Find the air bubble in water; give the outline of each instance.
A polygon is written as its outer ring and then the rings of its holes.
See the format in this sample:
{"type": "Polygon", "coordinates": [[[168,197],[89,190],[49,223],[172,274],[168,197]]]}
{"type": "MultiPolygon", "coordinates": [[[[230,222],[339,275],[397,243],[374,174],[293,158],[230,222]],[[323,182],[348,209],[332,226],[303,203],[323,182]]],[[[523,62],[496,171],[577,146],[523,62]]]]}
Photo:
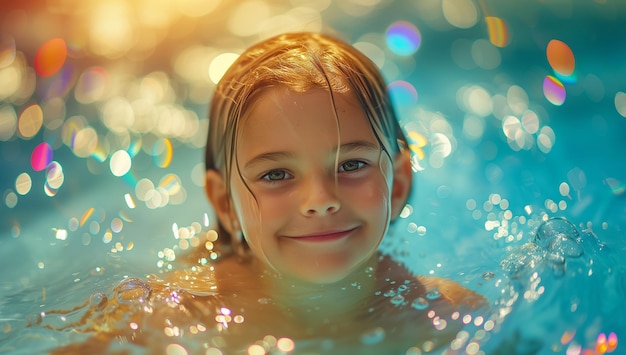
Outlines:
{"type": "Polygon", "coordinates": [[[425,309],[428,307],[429,303],[426,299],[422,297],[417,297],[411,304],[411,305],[414,309],[421,310],[425,309]]]}
{"type": "Polygon", "coordinates": [[[437,289],[438,288],[433,288],[427,292],[426,297],[427,299],[432,300],[438,299],[441,295],[437,289]]]}
{"type": "Polygon", "coordinates": [[[567,220],[559,218],[553,218],[541,224],[534,238],[534,242],[540,246],[546,249],[550,252],[559,254],[565,257],[580,257],[583,253],[583,249],[579,244],[580,236],[575,226],[567,220]]]}
{"type": "Polygon", "coordinates": [[[116,288],[115,292],[118,301],[123,304],[126,303],[131,303],[136,301],[141,302],[145,301],[148,297],[151,291],[151,289],[149,285],[137,278],[128,278],[120,283],[116,288]]]}
{"type": "Polygon", "coordinates": [[[362,334],[361,339],[361,343],[365,345],[374,345],[379,343],[383,340],[385,336],[385,332],[383,328],[381,327],[377,327],[375,328],[370,330],[362,334]]]}
{"type": "Polygon", "coordinates": [[[405,297],[400,294],[397,294],[397,295],[391,298],[391,303],[394,305],[398,306],[403,304],[405,300],[404,298],[405,297]]]}

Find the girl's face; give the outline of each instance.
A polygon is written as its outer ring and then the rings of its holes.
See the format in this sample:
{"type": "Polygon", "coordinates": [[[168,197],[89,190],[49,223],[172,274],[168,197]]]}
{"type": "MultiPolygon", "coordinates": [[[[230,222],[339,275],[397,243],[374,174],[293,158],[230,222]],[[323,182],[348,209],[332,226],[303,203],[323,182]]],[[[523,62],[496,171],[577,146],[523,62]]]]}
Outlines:
{"type": "Polygon", "coordinates": [[[319,283],[335,282],[345,277],[374,255],[390,222],[394,173],[393,163],[382,151],[363,111],[353,94],[335,94],[336,114],[327,90],[314,89],[304,93],[297,93],[279,86],[267,89],[259,95],[242,119],[237,140],[235,170],[231,177],[232,212],[254,254],[280,273],[303,280],[319,283]]]}

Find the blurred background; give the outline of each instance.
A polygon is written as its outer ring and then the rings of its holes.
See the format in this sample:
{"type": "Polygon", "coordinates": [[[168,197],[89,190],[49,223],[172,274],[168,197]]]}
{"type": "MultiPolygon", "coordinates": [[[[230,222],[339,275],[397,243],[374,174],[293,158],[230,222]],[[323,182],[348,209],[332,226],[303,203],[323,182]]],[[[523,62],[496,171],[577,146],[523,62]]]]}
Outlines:
{"type": "Polygon", "coordinates": [[[211,212],[203,192],[203,149],[206,139],[208,105],[215,85],[228,66],[247,46],[278,33],[292,31],[320,31],[336,35],[366,53],[382,71],[411,144],[416,175],[413,196],[395,232],[407,236],[388,249],[408,248],[414,272],[458,276],[466,271],[499,273],[498,263],[511,245],[529,240],[529,234],[545,216],[562,216],[602,238],[615,237],[620,248],[626,218],[624,153],[626,142],[626,2],[615,0],[227,0],[27,0],[0,2],[0,264],[4,270],[0,290],[8,296],[0,304],[0,319],[18,318],[39,308],[73,306],[97,287],[107,288],[122,275],[147,273],[169,269],[177,251],[197,246],[200,230],[209,224],[211,212]]]}
{"type": "MultiPolygon", "coordinates": [[[[374,0],[318,1],[122,0],[100,1],[42,0],[38,1],[4,1],[0,6],[0,149],[1,175],[0,231],[17,238],[23,225],[43,212],[68,208],[68,200],[110,186],[106,200],[145,205],[150,209],[184,204],[190,192],[200,194],[202,182],[201,158],[207,124],[207,106],[216,82],[238,53],[253,42],[281,32],[304,30],[330,32],[348,41],[371,57],[383,72],[414,145],[419,170],[441,169],[451,157],[479,170],[483,178],[499,183],[508,170],[487,163],[508,154],[531,166],[543,162],[550,154],[579,161],[569,175],[597,173],[600,181],[615,189],[623,189],[620,157],[626,111],[626,97],[624,85],[626,45],[622,37],[626,3],[607,0],[510,1],[434,0],[408,1],[374,0]],[[562,131],[573,138],[567,141],[558,139],[562,131]]],[[[475,185],[468,176],[458,176],[457,189],[475,185]]],[[[518,184],[509,180],[503,184],[510,187],[518,184]]]]}

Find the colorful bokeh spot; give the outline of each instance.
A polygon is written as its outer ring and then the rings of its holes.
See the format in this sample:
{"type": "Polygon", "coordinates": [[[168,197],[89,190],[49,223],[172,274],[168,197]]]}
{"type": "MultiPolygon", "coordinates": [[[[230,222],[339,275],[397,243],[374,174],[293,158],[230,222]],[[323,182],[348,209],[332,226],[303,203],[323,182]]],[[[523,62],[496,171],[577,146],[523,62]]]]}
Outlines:
{"type": "Polygon", "coordinates": [[[64,175],[62,167],[57,161],[53,161],[46,167],[46,182],[44,188],[44,190],[48,196],[54,196],[63,184],[64,180],[64,175]]]}
{"type": "Polygon", "coordinates": [[[554,72],[561,76],[569,76],[574,73],[575,65],[575,60],[573,52],[567,44],[559,40],[553,39],[548,44],[546,50],[547,59],[554,72]]]}
{"type": "Polygon", "coordinates": [[[559,79],[553,76],[546,76],[543,82],[543,91],[544,95],[549,102],[555,105],[559,106],[563,104],[565,100],[566,96],[566,92],[564,86],[559,79]]]}
{"type": "Polygon", "coordinates": [[[79,225],[82,227],[91,216],[95,210],[95,208],[91,207],[85,211],[81,217],[79,225]]]}
{"type": "Polygon", "coordinates": [[[398,80],[393,82],[388,85],[388,91],[394,104],[398,106],[411,106],[417,104],[418,95],[417,91],[414,86],[410,83],[402,80],[398,80]]]}
{"type": "Polygon", "coordinates": [[[53,155],[53,151],[51,147],[48,143],[44,142],[36,146],[31,155],[31,167],[36,171],[42,171],[51,163],[53,155]]]}
{"type": "Polygon", "coordinates": [[[160,181],[158,186],[161,188],[165,189],[170,196],[173,195],[177,194],[181,189],[182,188],[182,184],[178,176],[174,174],[167,174],[167,175],[163,177],[160,181]]]}
{"type": "Polygon", "coordinates": [[[406,21],[398,21],[389,26],[386,32],[386,42],[389,49],[395,54],[402,56],[409,56],[414,54],[419,48],[421,44],[421,34],[417,27],[411,23],[406,21]]]}
{"type": "Polygon", "coordinates": [[[77,71],[72,65],[68,64],[61,68],[53,79],[48,82],[40,83],[38,86],[37,90],[40,97],[48,99],[58,97],[65,97],[72,89],[75,85],[77,75],[77,71]]]}
{"type": "Polygon", "coordinates": [[[129,146],[127,150],[129,154],[131,157],[135,157],[141,150],[142,144],[142,140],[140,136],[139,138],[135,138],[131,141],[129,146]]]}
{"type": "Polygon", "coordinates": [[[599,334],[596,340],[595,353],[598,354],[612,353],[616,350],[618,343],[617,335],[612,331],[608,336],[604,333],[599,334]]]}
{"type": "Polygon", "coordinates": [[[152,155],[155,163],[158,167],[165,168],[169,166],[172,160],[173,154],[173,150],[172,145],[169,139],[165,138],[161,138],[152,146],[152,155]]]}
{"type": "Polygon", "coordinates": [[[423,149],[428,143],[426,138],[421,134],[417,132],[413,131],[409,131],[407,134],[408,144],[410,150],[419,160],[423,160],[425,157],[425,153],[423,149]]]}
{"type": "Polygon", "coordinates": [[[485,18],[487,26],[489,37],[490,42],[495,46],[500,47],[505,47],[509,42],[509,35],[508,28],[505,22],[501,18],[489,16],[485,18]]]}
{"type": "Polygon", "coordinates": [[[64,39],[60,38],[54,38],[43,43],[36,52],[34,60],[34,68],[38,75],[45,77],[53,75],[59,71],[64,64],[67,56],[67,47],[64,39]]]}

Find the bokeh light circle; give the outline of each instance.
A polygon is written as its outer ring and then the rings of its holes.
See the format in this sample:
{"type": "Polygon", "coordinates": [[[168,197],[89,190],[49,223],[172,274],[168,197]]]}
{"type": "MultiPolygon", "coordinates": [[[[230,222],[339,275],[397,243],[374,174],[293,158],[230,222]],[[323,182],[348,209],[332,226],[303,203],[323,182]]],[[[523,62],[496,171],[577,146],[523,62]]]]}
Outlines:
{"type": "Polygon", "coordinates": [[[5,205],[9,208],[14,208],[17,204],[18,200],[18,196],[12,191],[6,191],[4,195],[4,199],[5,205]]]}
{"type": "Polygon", "coordinates": [[[181,190],[182,186],[180,178],[175,174],[166,174],[160,181],[158,187],[163,188],[170,196],[177,194],[181,190]]]}
{"type": "Polygon", "coordinates": [[[479,17],[478,14],[478,10],[472,0],[442,0],[441,3],[444,17],[449,24],[455,27],[464,29],[473,27],[477,22],[479,17]]]}
{"type": "Polygon", "coordinates": [[[617,92],[614,99],[614,103],[617,111],[621,116],[626,118],[626,93],[622,92],[617,92]]]}
{"type": "Polygon", "coordinates": [[[12,105],[0,105],[0,141],[7,141],[13,137],[17,129],[18,123],[17,116],[15,110],[12,105]]]}
{"type": "Polygon", "coordinates": [[[32,185],[32,180],[29,174],[25,172],[19,175],[16,180],[15,185],[16,190],[18,194],[23,195],[25,195],[30,192],[32,185]]]}
{"type": "Polygon", "coordinates": [[[419,48],[421,44],[421,34],[418,28],[410,22],[404,21],[399,21],[394,23],[387,29],[385,38],[388,48],[395,54],[401,56],[409,56],[414,54],[419,48]]]}
{"type": "Polygon", "coordinates": [[[74,95],[77,101],[83,104],[87,104],[95,102],[103,98],[109,85],[109,76],[107,70],[101,67],[92,67],[81,74],[78,79],[75,88],[74,95]]]}
{"type": "Polygon", "coordinates": [[[34,62],[34,67],[37,74],[43,77],[50,76],[58,72],[65,62],[67,54],[67,47],[64,39],[60,38],[54,38],[43,43],[36,52],[34,62]]]}
{"type": "Polygon", "coordinates": [[[15,40],[13,37],[5,34],[0,34],[0,68],[6,67],[10,65],[14,62],[16,55],[16,49],[17,51],[15,40]]]}
{"type": "Polygon", "coordinates": [[[47,166],[46,171],[46,183],[51,189],[58,190],[62,185],[64,181],[64,175],[62,167],[57,161],[53,161],[47,166]]]}
{"type": "Polygon", "coordinates": [[[213,83],[217,84],[222,77],[233,62],[237,59],[239,55],[232,53],[223,53],[214,58],[209,67],[209,77],[213,83]]]}
{"type": "Polygon", "coordinates": [[[53,152],[52,148],[47,142],[43,142],[36,146],[31,155],[31,167],[36,171],[40,171],[44,169],[48,166],[52,160],[53,152]]]}
{"type": "Polygon", "coordinates": [[[485,19],[489,36],[489,41],[495,46],[500,47],[504,47],[508,44],[509,40],[509,33],[508,28],[506,24],[502,19],[497,17],[487,16],[485,19]]]}
{"type": "Polygon", "coordinates": [[[135,194],[138,199],[144,202],[152,198],[154,191],[155,187],[152,181],[146,178],[144,178],[139,180],[135,186],[135,194]]]}
{"type": "Polygon", "coordinates": [[[549,64],[556,73],[563,76],[569,76],[573,74],[575,67],[575,60],[573,52],[567,44],[559,40],[553,39],[548,44],[546,50],[546,54],[549,64]]]}
{"type": "Polygon", "coordinates": [[[395,105],[402,107],[403,106],[411,106],[416,104],[418,99],[418,95],[417,91],[414,86],[410,83],[402,80],[398,80],[393,82],[388,85],[388,90],[389,94],[395,105]]]}
{"type": "Polygon", "coordinates": [[[560,80],[553,76],[545,76],[543,83],[543,89],[544,95],[548,101],[555,105],[559,106],[563,104],[565,100],[566,96],[566,92],[564,86],[560,81],[560,80]]]}
{"type": "Polygon", "coordinates": [[[173,150],[172,145],[170,140],[166,138],[159,138],[154,144],[152,148],[152,154],[154,161],[155,165],[161,168],[165,168],[169,166],[172,160],[173,154],[173,150]]]}
{"type": "Polygon", "coordinates": [[[125,175],[130,170],[131,166],[131,158],[129,154],[124,150],[118,150],[111,156],[110,163],[110,169],[113,174],[114,175],[119,177],[125,175]]]}
{"type": "Polygon", "coordinates": [[[76,132],[72,141],[72,145],[71,146],[72,150],[76,156],[84,158],[89,156],[93,154],[96,149],[98,145],[98,135],[95,129],[91,127],[86,127],[83,129],[81,129],[76,132]]]}
{"type": "Polygon", "coordinates": [[[20,115],[18,121],[18,130],[21,136],[26,139],[29,139],[36,135],[40,130],[43,124],[43,112],[41,108],[38,104],[33,104],[26,108],[20,115]]]}

